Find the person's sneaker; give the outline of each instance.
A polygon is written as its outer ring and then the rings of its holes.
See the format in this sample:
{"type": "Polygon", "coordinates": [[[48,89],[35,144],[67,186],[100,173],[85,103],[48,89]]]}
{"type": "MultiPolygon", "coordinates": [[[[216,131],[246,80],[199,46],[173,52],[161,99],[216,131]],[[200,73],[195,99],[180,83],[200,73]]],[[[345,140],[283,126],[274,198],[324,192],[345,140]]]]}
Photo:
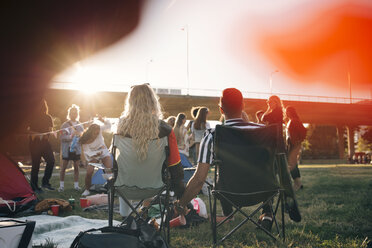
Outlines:
{"type": "Polygon", "coordinates": [[[77,191],[81,191],[81,188],[78,186],[77,186],[73,188],[77,191]]]}
{"type": "Polygon", "coordinates": [[[43,193],[43,190],[39,187],[35,187],[37,188],[32,187],[33,191],[37,194],[39,194],[43,193]]]}
{"type": "Polygon", "coordinates": [[[59,187],[58,190],[58,192],[63,192],[64,191],[64,187],[59,187]]]}
{"type": "Polygon", "coordinates": [[[43,184],[42,187],[43,188],[50,191],[54,191],[56,189],[52,187],[51,184],[43,184]]]}
{"type": "Polygon", "coordinates": [[[86,196],[90,195],[90,191],[89,190],[85,190],[82,194],[82,196],[86,196]]]}

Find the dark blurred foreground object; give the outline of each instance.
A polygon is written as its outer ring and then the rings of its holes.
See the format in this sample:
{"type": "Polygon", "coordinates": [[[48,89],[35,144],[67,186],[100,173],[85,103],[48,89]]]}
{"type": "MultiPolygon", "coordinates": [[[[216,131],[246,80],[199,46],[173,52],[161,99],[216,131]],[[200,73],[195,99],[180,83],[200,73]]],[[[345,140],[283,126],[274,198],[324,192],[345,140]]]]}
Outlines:
{"type": "Polygon", "coordinates": [[[57,74],[72,64],[117,41],[133,30],[137,25],[140,13],[141,1],[133,0],[122,1],[118,0],[106,1],[97,0],[73,1],[57,1],[40,0],[36,1],[5,1],[0,4],[0,29],[2,34],[0,49],[1,58],[0,67],[0,114],[3,118],[0,130],[0,150],[5,152],[14,140],[12,135],[24,129],[24,125],[42,102],[42,97],[51,79],[57,74]]]}

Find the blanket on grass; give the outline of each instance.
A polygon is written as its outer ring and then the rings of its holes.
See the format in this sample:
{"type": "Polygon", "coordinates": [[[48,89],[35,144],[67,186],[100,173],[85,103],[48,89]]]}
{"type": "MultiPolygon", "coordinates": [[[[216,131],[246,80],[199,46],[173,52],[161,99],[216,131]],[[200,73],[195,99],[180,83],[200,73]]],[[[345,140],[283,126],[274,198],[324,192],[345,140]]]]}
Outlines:
{"type": "MultiPolygon", "coordinates": [[[[43,244],[45,244],[47,240],[52,243],[58,245],[57,248],[68,248],[71,244],[80,231],[85,231],[92,228],[100,228],[108,225],[108,220],[90,219],[85,218],[78,216],[59,217],[55,216],[43,215],[33,215],[35,216],[30,216],[18,218],[12,218],[16,220],[26,221],[24,220],[36,221],[36,224],[32,239],[33,246],[37,246],[43,244]]],[[[113,225],[117,225],[121,222],[114,221],[113,225]]],[[[10,218],[0,218],[1,219],[8,219],[10,218]]]]}

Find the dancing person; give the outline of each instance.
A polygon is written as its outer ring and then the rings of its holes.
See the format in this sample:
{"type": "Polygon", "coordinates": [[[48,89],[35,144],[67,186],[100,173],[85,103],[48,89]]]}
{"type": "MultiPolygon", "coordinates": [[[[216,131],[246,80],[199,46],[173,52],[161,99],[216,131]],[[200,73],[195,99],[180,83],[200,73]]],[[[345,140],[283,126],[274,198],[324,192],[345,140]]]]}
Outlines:
{"type": "Polygon", "coordinates": [[[74,173],[74,189],[78,191],[82,189],[79,186],[79,170],[81,150],[81,146],[78,141],[79,137],[83,133],[84,129],[82,125],[80,125],[79,118],[80,109],[78,105],[72,104],[72,106],[68,108],[67,121],[62,124],[61,127],[62,133],[60,137],[61,143],[62,163],[60,167],[60,186],[58,190],[60,192],[64,192],[64,185],[65,171],[67,167],[69,161],[73,161],[74,173]]]}
{"type": "MultiPolygon", "coordinates": [[[[200,155],[198,158],[198,163],[196,171],[188,183],[184,192],[181,198],[175,202],[175,210],[179,213],[185,213],[187,210],[186,206],[200,191],[208,175],[209,169],[213,162],[214,158],[214,151],[213,144],[215,136],[215,129],[208,129],[201,142],[200,149],[200,155]]],[[[244,129],[252,129],[262,127],[263,125],[250,122],[245,122],[242,118],[242,112],[244,105],[242,93],[238,89],[232,88],[228,88],[223,90],[220,100],[220,111],[224,116],[225,121],[224,125],[244,129]]],[[[260,222],[267,230],[271,229],[272,221],[271,204],[265,204],[263,208],[263,212],[260,218],[260,222]]],[[[219,217],[217,221],[221,221],[233,211],[231,205],[220,199],[224,217],[219,217]]]]}
{"type": "Polygon", "coordinates": [[[43,178],[42,179],[42,187],[47,190],[54,190],[50,183],[50,178],[51,178],[55,162],[53,151],[49,139],[50,133],[53,129],[53,120],[51,116],[48,112],[48,107],[47,102],[43,100],[40,107],[33,117],[31,121],[28,126],[28,130],[30,134],[29,146],[31,155],[32,162],[31,177],[31,184],[32,188],[35,192],[42,193],[42,189],[38,185],[38,175],[42,156],[46,162],[46,165],[43,178]]]}
{"type": "Polygon", "coordinates": [[[303,187],[301,181],[301,177],[300,172],[298,166],[298,157],[300,153],[301,149],[301,145],[302,141],[306,138],[306,129],[300,119],[294,107],[288,106],[285,110],[285,115],[289,120],[286,127],[287,147],[288,164],[290,171],[292,177],[294,181],[294,189],[297,190],[303,187]]]}
{"type": "MultiPolygon", "coordinates": [[[[169,149],[168,162],[171,184],[171,188],[175,193],[177,197],[181,196],[184,190],[183,177],[183,170],[180,162],[180,158],[175,135],[172,129],[162,120],[161,107],[157,96],[151,87],[147,84],[137,85],[132,87],[127,97],[124,111],[118,122],[117,134],[124,136],[129,147],[117,159],[119,168],[129,173],[119,173],[115,183],[116,187],[125,187],[126,189],[135,187],[141,190],[140,185],[146,185],[149,181],[153,182],[155,177],[160,177],[157,179],[161,181],[161,175],[157,173],[151,173],[148,171],[153,169],[152,162],[148,158],[149,147],[155,144],[158,146],[162,143],[162,139],[166,136],[169,149]]],[[[120,214],[124,217],[128,216],[131,209],[122,198],[119,198],[120,204],[120,214]]],[[[142,205],[147,207],[150,202],[149,198],[142,205]]]]}
{"type": "Polygon", "coordinates": [[[90,163],[98,163],[102,162],[105,168],[106,173],[107,172],[111,171],[112,163],[111,155],[109,151],[104,142],[104,139],[102,135],[102,131],[108,130],[111,128],[111,124],[108,119],[99,118],[100,124],[99,122],[91,124],[84,132],[80,138],[79,142],[82,146],[83,152],[87,162],[88,162],[87,170],[85,180],[85,189],[81,196],[88,196],[90,193],[91,182],[94,170],[94,166],[90,165],[90,163]]]}
{"type": "Polygon", "coordinates": [[[194,140],[196,147],[195,146],[196,152],[196,157],[200,156],[199,155],[199,149],[200,143],[203,137],[204,133],[207,129],[210,129],[210,126],[207,120],[208,113],[209,111],[207,107],[200,107],[200,109],[198,111],[196,118],[194,122],[191,126],[192,134],[194,136],[194,140]]]}

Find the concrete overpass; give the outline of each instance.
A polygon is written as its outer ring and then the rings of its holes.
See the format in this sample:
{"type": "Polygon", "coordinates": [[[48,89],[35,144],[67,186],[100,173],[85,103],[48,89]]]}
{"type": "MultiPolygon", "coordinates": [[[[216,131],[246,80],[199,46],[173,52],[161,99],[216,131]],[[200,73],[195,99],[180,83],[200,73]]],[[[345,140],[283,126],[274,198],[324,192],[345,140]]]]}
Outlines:
{"type": "MultiPolygon", "coordinates": [[[[348,130],[349,155],[354,155],[354,127],[362,125],[367,125],[372,126],[372,102],[356,103],[351,104],[341,103],[316,102],[304,101],[297,101],[283,100],[285,106],[291,105],[296,109],[302,121],[311,124],[331,125],[338,127],[339,139],[339,150],[340,158],[342,158],[344,153],[344,140],[342,136],[344,127],[348,130]]],[[[57,116],[63,121],[66,116],[66,109],[73,103],[77,104],[82,108],[81,115],[83,120],[96,114],[111,117],[119,117],[123,109],[126,93],[116,92],[101,92],[94,95],[85,95],[78,91],[66,90],[59,90],[51,89],[46,94],[46,98],[50,106],[50,112],[53,116],[57,116]]],[[[194,106],[207,106],[210,110],[209,120],[218,120],[220,116],[218,107],[219,97],[188,96],[180,95],[159,95],[165,117],[183,112],[190,118],[190,109],[194,106]]],[[[257,110],[266,110],[266,99],[260,99],[244,98],[245,110],[252,121],[255,121],[255,114],[257,110]]]]}

